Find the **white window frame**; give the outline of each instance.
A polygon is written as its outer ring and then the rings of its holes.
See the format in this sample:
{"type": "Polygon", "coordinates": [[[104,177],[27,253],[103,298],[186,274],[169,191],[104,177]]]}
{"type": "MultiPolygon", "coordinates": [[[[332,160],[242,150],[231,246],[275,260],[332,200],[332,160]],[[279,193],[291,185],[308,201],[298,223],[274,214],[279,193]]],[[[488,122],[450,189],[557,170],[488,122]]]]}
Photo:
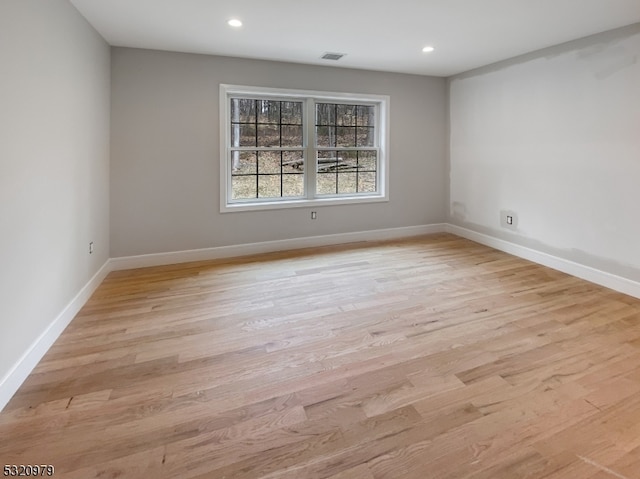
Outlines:
{"type": "Polygon", "coordinates": [[[237,211],[280,209],[302,207],[380,202],[389,201],[389,157],[388,153],[389,137],[389,96],[286,89],[220,84],[220,209],[222,213],[237,211]],[[239,96],[257,98],[302,101],[304,122],[303,141],[304,156],[305,198],[273,198],[242,200],[232,200],[231,195],[231,98],[239,96]],[[378,154],[377,181],[378,191],[374,193],[359,193],[351,195],[314,196],[317,173],[315,137],[315,103],[328,103],[361,104],[373,105],[376,109],[376,121],[375,130],[378,154]]]}

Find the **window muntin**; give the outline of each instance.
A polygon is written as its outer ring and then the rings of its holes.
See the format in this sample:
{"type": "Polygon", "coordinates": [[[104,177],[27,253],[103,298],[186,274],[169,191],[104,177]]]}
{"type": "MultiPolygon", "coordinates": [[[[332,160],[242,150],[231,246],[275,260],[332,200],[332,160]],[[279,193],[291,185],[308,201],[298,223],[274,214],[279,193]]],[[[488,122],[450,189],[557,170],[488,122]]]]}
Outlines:
{"type": "Polygon", "coordinates": [[[304,161],[302,152],[281,150],[273,151],[266,151],[262,150],[250,151],[239,151],[238,161],[233,164],[231,176],[232,184],[232,195],[234,200],[246,200],[259,198],[298,197],[304,197],[304,161]]]}
{"type": "Polygon", "coordinates": [[[221,211],[302,206],[329,201],[333,203],[387,201],[388,168],[386,164],[388,97],[338,94],[319,92],[294,91],[221,85],[221,97],[224,107],[221,111],[222,130],[221,197],[221,211]]]}
{"type": "Polygon", "coordinates": [[[327,103],[315,103],[315,132],[317,172],[316,179],[316,194],[320,196],[327,195],[348,195],[373,194],[377,193],[378,153],[376,132],[376,109],[374,105],[361,104],[327,103]]]}
{"type": "Polygon", "coordinates": [[[298,101],[234,97],[230,99],[231,111],[230,125],[231,135],[230,159],[231,163],[231,201],[251,200],[273,198],[302,198],[304,194],[303,101],[298,101]]]}
{"type": "Polygon", "coordinates": [[[325,195],[345,195],[372,194],[377,192],[377,152],[364,150],[319,150],[317,156],[316,194],[320,196],[325,195]]]}
{"type": "Polygon", "coordinates": [[[316,136],[316,145],[320,147],[375,147],[377,143],[375,136],[376,110],[374,105],[330,103],[316,103],[316,120],[315,124],[316,136]]]}

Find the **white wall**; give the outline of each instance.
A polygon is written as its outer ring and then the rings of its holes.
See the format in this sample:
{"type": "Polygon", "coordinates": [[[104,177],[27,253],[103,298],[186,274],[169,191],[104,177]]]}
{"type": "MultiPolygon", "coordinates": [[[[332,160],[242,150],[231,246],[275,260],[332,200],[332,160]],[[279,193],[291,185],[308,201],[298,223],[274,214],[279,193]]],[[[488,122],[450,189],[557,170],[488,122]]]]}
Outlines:
{"type": "Polygon", "coordinates": [[[548,49],[455,77],[450,82],[450,219],[453,223],[634,280],[640,281],[640,87],[640,24],[548,49]],[[508,210],[516,213],[517,225],[511,228],[502,223],[500,213],[508,210]]]}
{"type": "Polygon", "coordinates": [[[111,257],[203,248],[329,234],[436,223],[444,220],[446,212],[446,80],[438,78],[188,54],[121,48],[115,48],[112,52],[111,257]],[[390,95],[391,128],[390,135],[390,202],[377,204],[318,207],[318,219],[311,222],[308,208],[220,214],[219,195],[219,83],[273,87],[390,95]]]}
{"type": "Polygon", "coordinates": [[[67,0],[1,0],[0,8],[0,386],[4,385],[11,370],[37,339],[108,259],[109,247],[109,186],[109,165],[110,51],[106,44],[67,0]],[[96,249],[93,255],[88,254],[88,241],[94,241],[96,249]]]}

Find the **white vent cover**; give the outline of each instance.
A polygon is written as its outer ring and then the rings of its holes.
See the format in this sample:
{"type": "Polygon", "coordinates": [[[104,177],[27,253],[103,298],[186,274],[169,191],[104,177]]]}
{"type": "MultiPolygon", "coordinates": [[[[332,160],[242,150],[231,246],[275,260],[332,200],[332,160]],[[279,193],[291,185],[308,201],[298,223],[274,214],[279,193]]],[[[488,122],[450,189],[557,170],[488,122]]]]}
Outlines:
{"type": "Polygon", "coordinates": [[[339,60],[346,55],[342,53],[333,53],[327,52],[320,58],[327,60],[331,60],[335,61],[339,60]]]}

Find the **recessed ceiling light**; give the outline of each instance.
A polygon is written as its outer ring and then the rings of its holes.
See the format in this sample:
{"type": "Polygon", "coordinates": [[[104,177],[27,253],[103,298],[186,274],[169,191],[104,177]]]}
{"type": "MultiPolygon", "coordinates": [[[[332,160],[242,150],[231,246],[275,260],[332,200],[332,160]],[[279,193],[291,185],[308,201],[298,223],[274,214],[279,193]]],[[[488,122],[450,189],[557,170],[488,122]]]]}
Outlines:
{"type": "Polygon", "coordinates": [[[432,52],[434,51],[434,47],[430,46],[425,46],[422,50],[422,52],[427,53],[432,52]]]}
{"type": "Polygon", "coordinates": [[[240,20],[236,19],[231,19],[227,22],[229,26],[236,27],[240,27],[242,26],[242,22],[240,20]]]}

